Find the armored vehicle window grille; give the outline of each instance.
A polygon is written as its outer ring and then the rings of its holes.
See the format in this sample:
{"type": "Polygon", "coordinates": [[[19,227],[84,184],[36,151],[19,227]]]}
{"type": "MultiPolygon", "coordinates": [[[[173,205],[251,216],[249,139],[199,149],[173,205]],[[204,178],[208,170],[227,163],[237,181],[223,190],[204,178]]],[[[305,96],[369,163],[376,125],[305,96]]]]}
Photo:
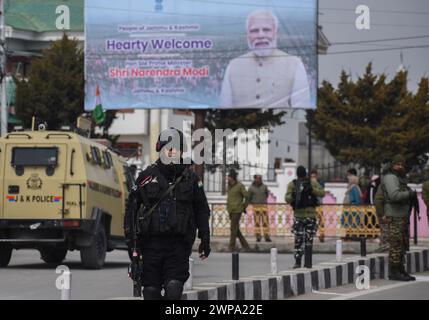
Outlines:
{"type": "Polygon", "coordinates": [[[108,151],[104,151],[103,153],[104,165],[106,169],[110,169],[112,167],[112,163],[110,155],[108,151]]]}
{"type": "Polygon", "coordinates": [[[109,160],[110,166],[111,168],[113,166],[113,162],[112,157],[110,153],[111,152],[108,152],[106,151],[107,156],[109,160]]]}
{"type": "Polygon", "coordinates": [[[102,163],[102,161],[99,149],[95,147],[91,147],[91,150],[92,158],[95,164],[101,165],[102,163]]]}
{"type": "Polygon", "coordinates": [[[11,163],[13,167],[26,166],[43,166],[54,167],[57,165],[58,157],[58,147],[14,147],[12,150],[12,163],[11,163]]]}

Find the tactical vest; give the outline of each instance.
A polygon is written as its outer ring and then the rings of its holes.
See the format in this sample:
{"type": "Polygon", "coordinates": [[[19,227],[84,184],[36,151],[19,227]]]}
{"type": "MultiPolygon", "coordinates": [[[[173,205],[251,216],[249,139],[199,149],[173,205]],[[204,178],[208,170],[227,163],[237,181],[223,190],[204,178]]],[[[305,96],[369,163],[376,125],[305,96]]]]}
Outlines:
{"type": "Polygon", "coordinates": [[[295,188],[295,197],[292,203],[292,207],[295,209],[303,209],[309,207],[314,207],[318,206],[318,198],[312,194],[312,189],[311,182],[307,179],[295,179],[293,181],[295,188]]]}
{"type": "Polygon", "coordinates": [[[140,232],[143,237],[153,235],[159,236],[166,235],[175,235],[184,236],[195,230],[195,224],[192,204],[193,198],[193,181],[191,176],[188,172],[184,172],[183,178],[175,187],[172,192],[162,199],[150,216],[147,212],[157,203],[169,186],[169,183],[159,171],[155,166],[152,180],[139,189],[143,202],[139,214],[139,220],[140,232]]]}

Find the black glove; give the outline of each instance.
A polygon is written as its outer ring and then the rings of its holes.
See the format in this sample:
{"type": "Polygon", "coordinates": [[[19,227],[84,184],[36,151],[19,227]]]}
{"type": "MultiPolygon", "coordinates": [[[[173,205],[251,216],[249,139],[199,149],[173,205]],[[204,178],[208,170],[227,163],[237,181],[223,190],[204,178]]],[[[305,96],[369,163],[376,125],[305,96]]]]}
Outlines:
{"type": "Polygon", "coordinates": [[[199,246],[198,251],[200,254],[200,258],[207,258],[209,255],[211,251],[210,244],[210,235],[208,234],[206,234],[201,237],[201,242],[199,246]]]}
{"type": "Polygon", "coordinates": [[[131,231],[129,230],[125,230],[125,242],[128,248],[131,250],[133,243],[133,236],[131,231]]]}
{"type": "Polygon", "coordinates": [[[409,199],[413,201],[414,201],[414,200],[417,196],[417,192],[414,190],[410,189],[409,192],[409,199]]]}

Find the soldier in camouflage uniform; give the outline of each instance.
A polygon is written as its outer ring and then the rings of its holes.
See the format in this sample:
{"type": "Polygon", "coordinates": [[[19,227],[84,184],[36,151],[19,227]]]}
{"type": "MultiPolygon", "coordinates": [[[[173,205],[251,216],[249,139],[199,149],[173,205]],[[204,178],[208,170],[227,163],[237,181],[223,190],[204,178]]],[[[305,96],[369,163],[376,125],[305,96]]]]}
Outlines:
{"type": "MultiPolygon", "coordinates": [[[[295,264],[292,268],[300,268],[302,257],[304,254],[304,248],[311,248],[313,244],[313,239],[317,231],[316,208],[318,204],[318,197],[324,197],[325,192],[316,179],[308,180],[306,170],[302,165],[297,168],[297,178],[289,183],[285,197],[285,201],[293,207],[294,211],[294,219],[293,232],[295,236],[295,264]]],[[[305,265],[305,267],[311,267],[306,265],[305,265]]]]}
{"type": "Polygon", "coordinates": [[[389,252],[388,231],[388,225],[384,211],[385,197],[385,192],[382,187],[381,182],[383,178],[387,173],[391,172],[391,159],[386,159],[383,163],[381,174],[380,183],[375,194],[374,199],[374,204],[376,209],[376,213],[379,219],[380,235],[379,240],[380,238],[379,248],[376,249],[376,252],[389,252]]]}
{"type": "Polygon", "coordinates": [[[382,188],[380,187],[377,191],[376,195],[375,196],[375,202],[374,204],[376,209],[376,213],[379,219],[380,235],[379,240],[380,238],[379,248],[376,249],[376,252],[388,252],[389,250],[388,235],[388,225],[386,216],[384,214],[384,197],[382,188]]]}
{"type": "Polygon", "coordinates": [[[409,217],[410,200],[415,196],[415,191],[408,188],[405,176],[405,161],[404,157],[400,155],[396,155],[392,160],[392,164],[391,171],[383,177],[382,186],[385,196],[384,211],[389,232],[388,236],[389,248],[389,280],[410,281],[416,279],[406,272],[404,265],[405,260],[406,236],[407,225],[409,217]]]}

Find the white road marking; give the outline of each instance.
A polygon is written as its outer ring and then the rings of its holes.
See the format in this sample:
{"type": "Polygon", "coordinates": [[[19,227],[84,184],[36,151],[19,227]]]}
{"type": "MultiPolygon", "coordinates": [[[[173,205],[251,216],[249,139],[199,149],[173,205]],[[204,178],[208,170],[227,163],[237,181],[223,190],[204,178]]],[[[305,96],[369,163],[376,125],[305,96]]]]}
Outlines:
{"type": "Polygon", "coordinates": [[[398,288],[412,285],[421,281],[411,281],[409,282],[405,282],[397,283],[390,285],[383,286],[379,288],[366,290],[363,291],[355,292],[345,295],[337,297],[330,299],[331,300],[345,300],[352,299],[357,297],[366,295],[378,292],[380,292],[396,288],[398,288]]]}
{"type": "Polygon", "coordinates": [[[331,292],[326,292],[314,290],[312,290],[312,293],[316,294],[327,295],[333,295],[344,296],[349,294],[343,294],[331,292]]]}
{"type": "Polygon", "coordinates": [[[142,297],[138,298],[140,297],[117,297],[113,298],[108,298],[105,300],[143,300],[143,298],[142,297]]]}
{"type": "MultiPolygon", "coordinates": [[[[312,293],[324,295],[332,295],[343,296],[347,296],[351,293],[343,293],[327,292],[315,290],[312,290],[312,293]]],[[[370,286],[370,287],[369,291],[370,290],[378,288],[377,286],[370,286]]]]}
{"type": "Polygon", "coordinates": [[[415,276],[416,280],[416,281],[421,282],[429,282],[429,276],[415,276]]]}

